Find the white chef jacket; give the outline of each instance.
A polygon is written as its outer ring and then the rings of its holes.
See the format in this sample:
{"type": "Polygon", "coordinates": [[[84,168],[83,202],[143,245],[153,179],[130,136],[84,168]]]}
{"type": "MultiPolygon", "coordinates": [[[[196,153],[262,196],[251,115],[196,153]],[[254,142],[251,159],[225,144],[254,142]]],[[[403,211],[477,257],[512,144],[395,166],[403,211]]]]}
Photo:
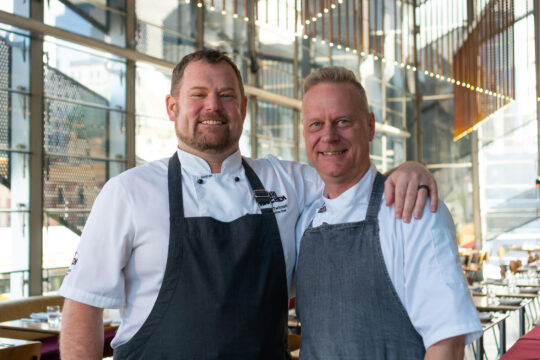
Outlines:
{"type": "MultiPolygon", "coordinates": [[[[421,220],[412,219],[408,225],[395,217],[394,206],[384,206],[384,195],[378,216],[380,241],[384,261],[391,281],[415,328],[422,337],[425,349],[441,340],[460,335],[466,335],[466,344],[471,343],[483,333],[473,301],[461,271],[458,257],[454,223],[450,214],[443,202],[439,201],[437,213],[430,212],[427,203],[421,220]]],[[[299,251],[302,235],[311,222],[314,228],[324,224],[337,224],[362,221],[365,219],[376,172],[373,164],[359,182],[336,198],[330,200],[324,194],[304,211],[297,225],[297,249],[299,251]]]]}
{"type": "MultiPolygon", "coordinates": [[[[126,343],[139,329],[148,316],[156,300],[164,275],[168,252],[169,236],[169,211],[167,170],[169,158],[148,163],[127,171],[109,180],[103,188],[95,202],[84,229],[77,252],[59,291],[61,296],[99,308],[120,308],[122,323],[112,343],[113,348],[126,343]]],[[[239,152],[234,153],[223,162],[220,174],[212,174],[208,163],[202,159],[186,152],[177,150],[182,168],[182,181],[184,212],[185,217],[197,217],[208,216],[224,222],[230,222],[247,214],[261,213],[259,209],[241,163],[241,156],[239,152]]],[[[319,196],[324,186],[313,168],[295,162],[281,161],[272,156],[262,159],[245,159],[257,174],[268,193],[275,192],[273,206],[281,238],[286,265],[287,282],[289,289],[296,258],[295,241],[295,226],[301,211],[319,196]]]]}

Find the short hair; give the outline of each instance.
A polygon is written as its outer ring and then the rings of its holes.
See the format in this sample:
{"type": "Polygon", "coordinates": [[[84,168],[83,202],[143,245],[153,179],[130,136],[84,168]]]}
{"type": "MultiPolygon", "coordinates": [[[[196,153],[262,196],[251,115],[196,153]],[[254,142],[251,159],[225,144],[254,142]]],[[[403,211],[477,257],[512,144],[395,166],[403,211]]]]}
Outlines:
{"type": "Polygon", "coordinates": [[[347,83],[353,85],[358,90],[361,100],[361,104],[368,114],[370,111],[365,90],[353,72],[345,67],[339,66],[330,66],[321,68],[313,72],[306,77],[303,84],[303,89],[304,95],[313,87],[321,83],[347,83]]]}
{"type": "Polygon", "coordinates": [[[171,86],[170,94],[174,96],[178,95],[179,88],[178,84],[179,84],[183,76],[185,69],[189,63],[197,61],[203,61],[210,64],[216,64],[223,61],[230,65],[236,76],[241,93],[242,99],[245,97],[244,88],[240,71],[236,65],[226,53],[221,51],[210,49],[204,49],[189,54],[183,57],[179,63],[175,67],[172,73],[171,86]]]}

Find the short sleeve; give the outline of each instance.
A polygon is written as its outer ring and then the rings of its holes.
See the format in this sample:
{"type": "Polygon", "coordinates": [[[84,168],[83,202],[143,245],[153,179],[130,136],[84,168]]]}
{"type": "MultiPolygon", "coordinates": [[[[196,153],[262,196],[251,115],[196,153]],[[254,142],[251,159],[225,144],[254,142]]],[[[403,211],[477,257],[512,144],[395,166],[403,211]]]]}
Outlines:
{"type": "Polygon", "coordinates": [[[67,298],[89,305],[102,308],[120,308],[124,302],[124,277],[123,270],[129,258],[134,231],[131,213],[130,200],[120,178],[116,177],[108,181],[96,199],[83,231],[77,251],[60,288],[59,294],[67,298]]]}
{"type": "Polygon", "coordinates": [[[442,340],[452,337],[464,335],[467,344],[472,342],[481,335],[482,330],[473,301],[459,265],[457,257],[457,246],[453,221],[445,205],[441,203],[437,212],[432,214],[427,207],[421,220],[414,220],[409,224],[403,224],[404,270],[405,295],[404,299],[406,308],[412,323],[422,337],[426,348],[442,340]]]}

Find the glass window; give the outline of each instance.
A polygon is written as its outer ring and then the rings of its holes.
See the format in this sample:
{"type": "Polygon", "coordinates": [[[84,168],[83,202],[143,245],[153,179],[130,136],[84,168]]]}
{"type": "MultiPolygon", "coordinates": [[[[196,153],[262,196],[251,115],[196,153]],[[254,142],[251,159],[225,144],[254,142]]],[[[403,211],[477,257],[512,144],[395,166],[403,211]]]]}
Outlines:
{"type": "Polygon", "coordinates": [[[182,2],[175,0],[162,0],[158,1],[150,0],[137,0],[135,3],[137,20],[136,49],[141,52],[149,55],[176,63],[180,61],[182,57],[195,50],[196,26],[196,2],[192,1],[189,3],[182,2]]]}
{"type": "Polygon", "coordinates": [[[28,288],[25,281],[28,277],[29,260],[29,210],[30,192],[29,185],[30,121],[30,65],[28,52],[30,39],[16,31],[0,30],[0,298],[16,298],[28,295],[28,288]]]}
{"type": "Polygon", "coordinates": [[[250,31],[247,23],[240,14],[245,14],[244,2],[237,2],[237,12],[239,16],[233,15],[233,7],[230,2],[225,2],[225,7],[223,7],[223,2],[216,2],[214,9],[208,8],[204,18],[204,44],[205,48],[217,49],[227,52],[238,67],[245,83],[248,83],[248,76],[250,63],[249,58],[249,45],[248,36],[250,31]]]}
{"type": "Polygon", "coordinates": [[[44,3],[44,23],[56,27],[73,32],[111,44],[123,47],[125,47],[125,1],[109,0],[49,0],[44,3]]]}
{"type": "Polygon", "coordinates": [[[257,103],[258,108],[257,113],[257,156],[262,157],[268,154],[272,154],[284,160],[295,160],[294,129],[294,110],[283,106],[258,100],[257,103]]]}
{"type": "MultiPolygon", "coordinates": [[[[44,208],[45,230],[43,234],[43,269],[66,268],[70,263],[78,243],[78,239],[95,198],[107,180],[125,169],[125,63],[111,56],[76,45],[48,38],[44,43],[45,64],[43,69],[44,79],[44,184],[44,208]]],[[[54,290],[54,284],[48,284],[45,289],[54,290]]]]}
{"type": "Polygon", "coordinates": [[[169,119],[166,111],[165,98],[170,93],[171,72],[167,71],[148,65],[138,64],[136,68],[136,153],[138,164],[166,157],[170,157],[177,147],[177,142],[174,129],[174,124],[169,119]]]}
{"type": "Polygon", "coordinates": [[[30,4],[30,1],[12,0],[4,0],[0,2],[0,11],[3,11],[21,16],[29,17],[30,4]]]}
{"type": "Polygon", "coordinates": [[[259,28],[259,60],[261,68],[259,83],[263,89],[271,92],[290,97],[296,97],[294,90],[294,48],[295,44],[293,36],[286,37],[267,28],[259,28]]]}

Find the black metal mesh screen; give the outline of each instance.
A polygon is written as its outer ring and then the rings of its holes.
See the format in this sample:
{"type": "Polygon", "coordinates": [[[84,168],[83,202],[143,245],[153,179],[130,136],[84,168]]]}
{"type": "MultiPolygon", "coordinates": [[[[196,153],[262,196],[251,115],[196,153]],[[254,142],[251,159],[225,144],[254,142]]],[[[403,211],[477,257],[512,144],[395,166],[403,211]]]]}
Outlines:
{"type": "Polygon", "coordinates": [[[59,71],[49,66],[44,66],[44,88],[45,92],[44,111],[44,144],[45,154],[44,177],[44,206],[48,215],[77,233],[81,232],[91,207],[99,191],[108,177],[106,161],[93,159],[92,157],[107,157],[109,110],[101,108],[110,105],[106,99],[59,71]]]}
{"type": "MultiPolygon", "coordinates": [[[[0,148],[9,148],[9,128],[10,108],[9,93],[7,90],[10,85],[10,47],[4,39],[0,38],[0,148]]],[[[9,152],[0,150],[0,182],[9,187],[10,182],[9,169],[9,152]]]]}

